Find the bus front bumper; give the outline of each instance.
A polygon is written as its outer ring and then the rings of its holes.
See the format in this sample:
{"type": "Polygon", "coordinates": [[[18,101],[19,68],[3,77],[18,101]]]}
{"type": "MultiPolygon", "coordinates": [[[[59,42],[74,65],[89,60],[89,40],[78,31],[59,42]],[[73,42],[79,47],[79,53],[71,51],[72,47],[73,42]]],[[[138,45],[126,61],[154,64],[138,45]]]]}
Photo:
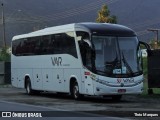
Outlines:
{"type": "Polygon", "coordinates": [[[99,96],[103,95],[101,96],[106,95],[118,95],[133,94],[141,94],[143,91],[143,83],[141,83],[135,86],[129,87],[112,87],[100,84],[96,86],[95,86],[94,90],[94,94],[99,96]]]}

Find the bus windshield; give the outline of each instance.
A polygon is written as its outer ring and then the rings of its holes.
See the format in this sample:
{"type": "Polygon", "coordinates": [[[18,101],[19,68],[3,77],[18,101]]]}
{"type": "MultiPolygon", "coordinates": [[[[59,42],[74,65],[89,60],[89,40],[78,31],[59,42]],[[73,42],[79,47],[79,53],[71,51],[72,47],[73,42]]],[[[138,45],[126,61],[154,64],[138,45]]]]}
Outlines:
{"type": "Polygon", "coordinates": [[[92,38],[92,42],[95,52],[95,69],[96,73],[102,75],[112,77],[132,77],[137,75],[142,74],[141,55],[137,37],[121,37],[105,36],[101,36],[93,35],[92,38]]]}

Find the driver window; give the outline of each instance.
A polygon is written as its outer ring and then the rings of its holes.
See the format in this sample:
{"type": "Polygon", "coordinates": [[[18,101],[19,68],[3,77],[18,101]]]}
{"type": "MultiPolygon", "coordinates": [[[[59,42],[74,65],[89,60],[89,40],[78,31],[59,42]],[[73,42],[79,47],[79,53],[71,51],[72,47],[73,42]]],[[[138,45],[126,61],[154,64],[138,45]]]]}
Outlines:
{"type": "Polygon", "coordinates": [[[80,52],[83,64],[85,66],[89,68],[91,68],[91,52],[92,48],[91,50],[91,45],[89,33],[80,31],[78,31],[77,33],[76,31],[78,43],[79,44],[80,52]]]}

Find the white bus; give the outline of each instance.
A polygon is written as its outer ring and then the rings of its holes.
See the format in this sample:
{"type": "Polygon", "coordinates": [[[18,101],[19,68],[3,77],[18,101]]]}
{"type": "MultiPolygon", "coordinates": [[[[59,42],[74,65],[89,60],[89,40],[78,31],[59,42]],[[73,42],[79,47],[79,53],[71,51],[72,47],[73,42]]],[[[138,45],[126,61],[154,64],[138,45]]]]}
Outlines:
{"type": "Polygon", "coordinates": [[[72,95],[75,99],[78,99],[84,95],[105,96],[112,96],[113,99],[120,99],[122,95],[127,94],[138,94],[142,93],[143,89],[143,79],[141,52],[139,45],[140,43],[134,31],[127,27],[121,25],[104,23],[75,23],[73,24],[63,25],[54,27],[46,28],[45,29],[13,37],[12,44],[11,66],[12,80],[12,85],[19,88],[25,88],[28,94],[32,94],[41,91],[48,91],[60,93],[68,93],[72,95]]]}

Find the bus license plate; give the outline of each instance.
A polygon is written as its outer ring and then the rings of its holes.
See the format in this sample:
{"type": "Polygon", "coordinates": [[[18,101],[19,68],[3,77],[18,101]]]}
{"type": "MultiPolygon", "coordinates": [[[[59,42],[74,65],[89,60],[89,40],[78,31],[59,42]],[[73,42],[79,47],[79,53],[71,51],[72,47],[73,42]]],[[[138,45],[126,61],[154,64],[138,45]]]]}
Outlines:
{"type": "Polygon", "coordinates": [[[125,93],[126,91],[126,89],[118,89],[118,93],[125,93]]]}

